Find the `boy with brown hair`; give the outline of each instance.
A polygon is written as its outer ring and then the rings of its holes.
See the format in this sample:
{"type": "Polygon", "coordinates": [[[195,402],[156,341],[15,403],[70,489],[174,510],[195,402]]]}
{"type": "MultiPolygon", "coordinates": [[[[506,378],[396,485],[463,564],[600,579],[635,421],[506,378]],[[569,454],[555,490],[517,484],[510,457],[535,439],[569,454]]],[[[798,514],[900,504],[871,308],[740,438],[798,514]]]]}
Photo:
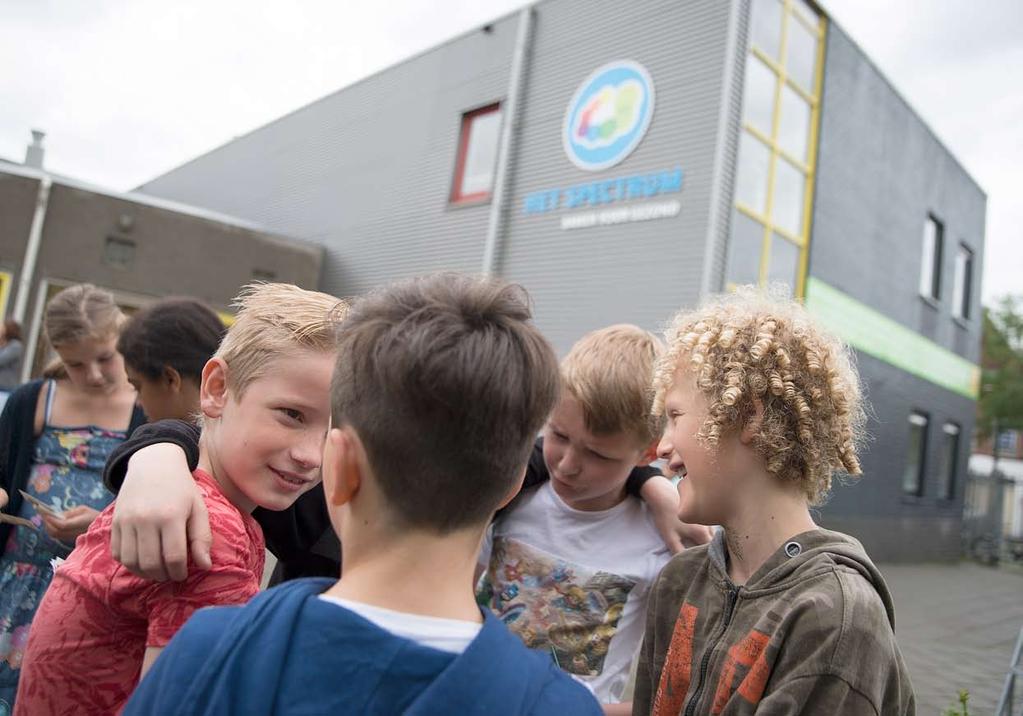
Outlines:
{"type": "Polygon", "coordinates": [[[113,504],[100,514],[65,562],[56,569],[52,583],[40,605],[29,636],[15,713],[110,714],[122,708],[143,673],[194,611],[210,605],[244,603],[258,593],[264,558],[263,535],[250,513],[257,507],[281,511],[319,482],[322,447],[329,420],[327,394],[336,351],[336,328],[345,306],[334,297],[282,284],[250,286],[237,298],[238,316],[216,353],[202,369],[199,399],[204,426],[198,468],[192,473],[211,521],[213,566],[207,570],[192,568],[183,583],[154,583],[138,578],[112,559],[110,551],[113,504]]]}
{"type": "Polygon", "coordinates": [[[668,421],[658,452],[683,479],[679,484],[681,519],[724,526],[709,545],[681,553],[663,571],[653,589],[635,691],[634,714],[666,716],[701,714],[856,714],[913,715],[914,697],[894,635],[894,607],[883,578],[855,538],[816,527],[809,510],[826,496],[835,470],[858,476],[857,448],[864,422],[860,385],[847,348],[818,328],[800,305],[743,290],[676,316],[666,334],[668,350],[660,360],[656,378],[656,412],[668,421]]]}
{"type": "Polygon", "coordinates": [[[655,336],[633,325],[617,325],[589,333],[576,343],[561,364],[562,390],[543,434],[543,458],[552,480],[522,494],[496,521],[479,560],[486,573],[479,595],[529,647],[547,652],[561,667],[589,685],[608,712],[629,712],[630,706],[624,702],[630,669],[641,642],[646,602],[651,584],[671,555],[660,537],[646,503],[627,494],[626,483],[633,468],[653,462],[661,423],[651,412],[653,367],[661,346],[655,336]]]}
{"type": "Polygon", "coordinates": [[[476,605],[470,582],[484,532],[496,510],[518,493],[535,434],[550,410],[558,390],[557,364],[551,348],[531,323],[526,293],[518,286],[446,273],[393,285],[354,302],[341,331],[331,393],[331,424],[323,455],[324,490],[331,519],[345,550],[340,580],[313,578],[293,580],[262,594],[245,607],[203,610],[178,634],[128,703],[126,714],[282,713],[535,714],[599,714],[599,707],[587,690],[559,671],[546,655],[530,653],[499,621],[476,605]]]}

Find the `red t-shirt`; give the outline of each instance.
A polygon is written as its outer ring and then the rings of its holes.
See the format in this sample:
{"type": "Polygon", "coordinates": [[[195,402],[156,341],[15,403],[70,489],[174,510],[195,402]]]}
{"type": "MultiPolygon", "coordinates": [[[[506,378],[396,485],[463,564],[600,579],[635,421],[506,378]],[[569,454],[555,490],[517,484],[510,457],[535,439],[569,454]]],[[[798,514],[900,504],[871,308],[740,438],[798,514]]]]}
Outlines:
{"type": "Polygon", "coordinates": [[[264,565],[264,542],[261,529],[250,514],[243,514],[229,502],[211,476],[197,469],[193,474],[207,507],[213,539],[211,551],[212,569],[204,571],[192,569],[184,582],[151,582],[135,576],[111,558],[110,542],[114,508],[112,504],[97,517],[86,534],[79,537],[69,558],[58,568],[34,618],[22,666],[15,710],[18,714],[108,714],[121,711],[138,682],[146,647],[164,647],[197,608],[244,603],[257,594],[264,565]]]}

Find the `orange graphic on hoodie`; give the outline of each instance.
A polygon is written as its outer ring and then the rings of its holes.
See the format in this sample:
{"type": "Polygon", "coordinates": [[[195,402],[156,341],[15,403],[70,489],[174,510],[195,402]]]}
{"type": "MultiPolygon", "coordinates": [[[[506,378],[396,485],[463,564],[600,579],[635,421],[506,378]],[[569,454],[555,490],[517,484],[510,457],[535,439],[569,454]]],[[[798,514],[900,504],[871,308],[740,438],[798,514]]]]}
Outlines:
{"type": "Polygon", "coordinates": [[[730,648],[717,687],[711,713],[715,715],[721,713],[732,694],[737,690],[740,696],[752,705],[758,704],[763,694],[770,672],[767,662],[767,646],[770,639],[769,635],[751,629],[751,632],[738,643],[730,648]],[[748,669],[737,689],[735,683],[741,666],[748,669]]]}
{"type": "Polygon", "coordinates": [[[680,712],[691,681],[694,630],[699,609],[691,604],[683,604],[674,628],[671,641],[667,653],[653,707],[653,716],[676,716],[680,712]]]}

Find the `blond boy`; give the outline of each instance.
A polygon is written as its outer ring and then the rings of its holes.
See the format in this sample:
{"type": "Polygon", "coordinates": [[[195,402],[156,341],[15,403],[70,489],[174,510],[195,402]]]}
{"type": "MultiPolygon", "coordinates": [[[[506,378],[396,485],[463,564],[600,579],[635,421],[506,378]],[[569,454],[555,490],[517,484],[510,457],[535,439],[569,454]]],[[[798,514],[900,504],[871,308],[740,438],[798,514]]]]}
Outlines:
{"type": "Polygon", "coordinates": [[[651,376],[660,345],[654,336],[632,325],[617,325],[590,333],[576,344],[561,364],[562,392],[544,429],[543,456],[552,480],[520,496],[494,523],[490,543],[485,544],[480,563],[487,568],[480,596],[530,648],[541,649],[569,673],[587,682],[601,702],[627,712],[628,705],[619,704],[625,694],[630,668],[639,646],[649,586],[670,556],[644,502],[626,493],[626,482],[633,467],[653,462],[661,421],[651,415],[651,376]]]}
{"type": "Polygon", "coordinates": [[[336,328],[344,307],[333,297],[283,284],[266,284],[247,288],[237,300],[238,316],[216,353],[203,368],[200,393],[203,428],[198,469],[193,474],[208,513],[213,537],[213,567],[207,570],[191,569],[185,582],[172,584],[152,583],[136,577],[112,559],[110,546],[113,505],[103,512],[80,539],[68,560],[56,570],[54,580],[36,615],[26,653],[17,704],[17,713],[114,714],[124,705],[140,677],[193,612],[205,606],[244,603],[258,592],[264,557],[263,535],[250,513],[257,507],[281,511],[319,482],[323,441],[329,422],[329,386],[336,350],[336,328]]]}
{"type": "Polygon", "coordinates": [[[846,348],[818,329],[801,306],[745,290],[676,316],[666,335],[668,350],[658,363],[655,410],[668,421],[658,452],[684,480],[679,485],[681,519],[724,526],[709,545],[686,551],[666,567],[653,588],[635,692],[634,714],[755,714],[762,716],[801,714],[905,715],[914,713],[914,697],[894,636],[894,608],[882,577],[855,538],[817,528],[809,512],[829,491],[833,472],[860,473],[857,450],[864,420],[859,381],[846,348]]]}

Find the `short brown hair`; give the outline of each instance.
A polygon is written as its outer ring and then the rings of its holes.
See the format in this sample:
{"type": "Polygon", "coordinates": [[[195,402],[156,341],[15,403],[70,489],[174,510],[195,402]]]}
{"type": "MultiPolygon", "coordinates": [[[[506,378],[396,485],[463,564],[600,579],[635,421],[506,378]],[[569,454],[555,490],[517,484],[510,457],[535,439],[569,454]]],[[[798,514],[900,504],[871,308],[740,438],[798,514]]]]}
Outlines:
{"type": "Polygon", "coordinates": [[[306,290],[290,284],[274,283],[258,283],[245,286],[233,303],[237,310],[236,317],[215,354],[227,364],[228,385],[239,399],[247,386],[271,368],[274,360],[291,355],[297,350],[333,352],[336,347],[337,329],[347,310],[345,302],[324,293],[306,290]]]}
{"type": "Polygon", "coordinates": [[[550,346],[532,323],[528,296],[522,287],[502,281],[445,273],[399,282],[369,294],[354,303],[339,337],[339,352],[332,385],[332,419],[335,426],[351,425],[362,441],[375,476],[398,524],[441,534],[487,521],[523,473],[533,441],[553,406],[558,390],[557,360],[550,346]]]}
{"type": "Polygon", "coordinates": [[[756,400],[763,406],[763,419],[752,444],[764,460],[767,471],[778,478],[799,485],[811,504],[818,504],[826,498],[834,471],[857,475],[861,472],[857,454],[865,420],[859,379],[849,348],[817,326],[805,309],[794,301],[773,298],[749,286],[728,295],[714,298],[696,310],[677,313],[666,333],[668,348],[657,367],[655,410],[662,413],[665,393],[671,388],[676,370],[684,368],[694,375],[697,387],[708,401],[708,417],[698,436],[714,447],[723,436],[744,429],[756,412],[756,400]]]}
{"type": "Polygon", "coordinates": [[[652,384],[654,364],[663,347],[656,336],[634,325],[618,324],[591,332],[577,342],[561,363],[562,386],[581,404],[585,428],[596,435],[626,432],[644,447],[660,436],[662,419],[651,410],[654,395],[652,384]]]}
{"type": "Polygon", "coordinates": [[[90,338],[105,339],[117,336],[126,319],[110,292],[96,287],[90,284],[76,284],[63,289],[53,296],[46,304],[44,319],[44,329],[49,344],[55,348],[90,338]]]}

